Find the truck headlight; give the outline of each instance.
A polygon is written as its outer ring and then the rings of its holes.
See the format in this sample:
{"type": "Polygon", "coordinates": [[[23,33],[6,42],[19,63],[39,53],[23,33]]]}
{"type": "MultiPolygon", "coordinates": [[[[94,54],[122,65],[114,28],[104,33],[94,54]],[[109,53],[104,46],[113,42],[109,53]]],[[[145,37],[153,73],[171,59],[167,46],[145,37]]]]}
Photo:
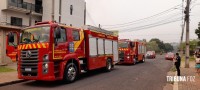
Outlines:
{"type": "Polygon", "coordinates": [[[43,58],[44,61],[49,61],[49,56],[48,55],[44,55],[43,58]]]}
{"type": "Polygon", "coordinates": [[[131,57],[127,56],[127,60],[128,59],[131,57]]]}
{"type": "Polygon", "coordinates": [[[44,63],[43,66],[44,68],[48,68],[48,63],[44,63]]]}

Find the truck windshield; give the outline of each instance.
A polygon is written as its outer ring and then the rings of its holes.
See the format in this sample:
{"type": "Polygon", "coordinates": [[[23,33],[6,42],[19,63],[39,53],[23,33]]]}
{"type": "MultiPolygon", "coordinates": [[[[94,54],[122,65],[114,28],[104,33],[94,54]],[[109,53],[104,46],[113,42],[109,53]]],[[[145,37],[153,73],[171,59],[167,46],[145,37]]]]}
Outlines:
{"type": "Polygon", "coordinates": [[[119,47],[122,48],[128,48],[128,42],[119,42],[119,47]]]}
{"type": "Polygon", "coordinates": [[[23,31],[20,36],[21,41],[19,42],[24,43],[28,43],[43,42],[49,42],[49,37],[50,33],[49,35],[50,31],[50,26],[44,26],[42,27],[38,27],[30,28],[23,30],[23,31]]]}

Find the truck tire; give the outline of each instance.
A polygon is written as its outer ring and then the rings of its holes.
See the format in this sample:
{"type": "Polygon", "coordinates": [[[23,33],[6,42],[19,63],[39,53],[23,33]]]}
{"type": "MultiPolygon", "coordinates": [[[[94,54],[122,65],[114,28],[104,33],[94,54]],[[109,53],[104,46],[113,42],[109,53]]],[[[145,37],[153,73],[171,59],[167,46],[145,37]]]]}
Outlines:
{"type": "Polygon", "coordinates": [[[146,62],[145,61],[145,57],[142,58],[142,63],[146,62]]]}
{"type": "Polygon", "coordinates": [[[67,83],[71,83],[75,81],[77,77],[77,73],[78,75],[77,71],[77,67],[74,63],[70,63],[66,65],[64,73],[63,81],[65,81],[67,83]]]}
{"type": "Polygon", "coordinates": [[[136,58],[134,58],[133,60],[133,64],[134,66],[137,62],[136,58]]]}
{"type": "Polygon", "coordinates": [[[105,71],[110,72],[112,68],[112,60],[111,59],[107,59],[105,70],[105,71]]]}

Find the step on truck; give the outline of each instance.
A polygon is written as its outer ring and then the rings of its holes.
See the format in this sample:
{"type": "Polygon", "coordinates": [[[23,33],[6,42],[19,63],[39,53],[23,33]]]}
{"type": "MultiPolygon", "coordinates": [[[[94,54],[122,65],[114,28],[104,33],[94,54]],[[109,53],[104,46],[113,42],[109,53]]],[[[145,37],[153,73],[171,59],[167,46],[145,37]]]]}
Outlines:
{"type": "Polygon", "coordinates": [[[50,81],[59,80],[63,80],[67,82],[72,82],[76,80],[77,76],[83,73],[88,71],[102,68],[107,71],[110,71],[118,61],[118,36],[114,36],[112,32],[95,27],[91,26],[85,26],[82,28],[76,28],[68,26],[54,22],[40,22],[33,26],[24,28],[20,34],[14,32],[10,32],[7,36],[8,36],[7,40],[8,46],[7,50],[9,54],[13,53],[17,53],[16,57],[18,61],[17,69],[18,67],[18,79],[35,80],[50,81]],[[13,38],[18,34],[19,38],[13,38]]]}
{"type": "Polygon", "coordinates": [[[118,41],[119,45],[119,60],[118,64],[135,64],[139,62],[145,62],[146,45],[146,43],[144,41],[140,40],[136,40],[132,41],[128,39],[121,39],[118,41]]]}

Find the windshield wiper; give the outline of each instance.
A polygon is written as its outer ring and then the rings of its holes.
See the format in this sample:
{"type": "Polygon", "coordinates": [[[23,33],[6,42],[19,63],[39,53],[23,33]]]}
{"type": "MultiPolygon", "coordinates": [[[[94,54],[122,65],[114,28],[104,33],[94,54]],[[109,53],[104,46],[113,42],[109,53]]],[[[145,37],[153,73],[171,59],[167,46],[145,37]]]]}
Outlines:
{"type": "Polygon", "coordinates": [[[40,40],[40,36],[38,36],[38,39],[34,39],[33,42],[39,42],[40,40]]]}
{"type": "Polygon", "coordinates": [[[24,38],[25,43],[30,43],[32,41],[28,38],[24,38]]]}

